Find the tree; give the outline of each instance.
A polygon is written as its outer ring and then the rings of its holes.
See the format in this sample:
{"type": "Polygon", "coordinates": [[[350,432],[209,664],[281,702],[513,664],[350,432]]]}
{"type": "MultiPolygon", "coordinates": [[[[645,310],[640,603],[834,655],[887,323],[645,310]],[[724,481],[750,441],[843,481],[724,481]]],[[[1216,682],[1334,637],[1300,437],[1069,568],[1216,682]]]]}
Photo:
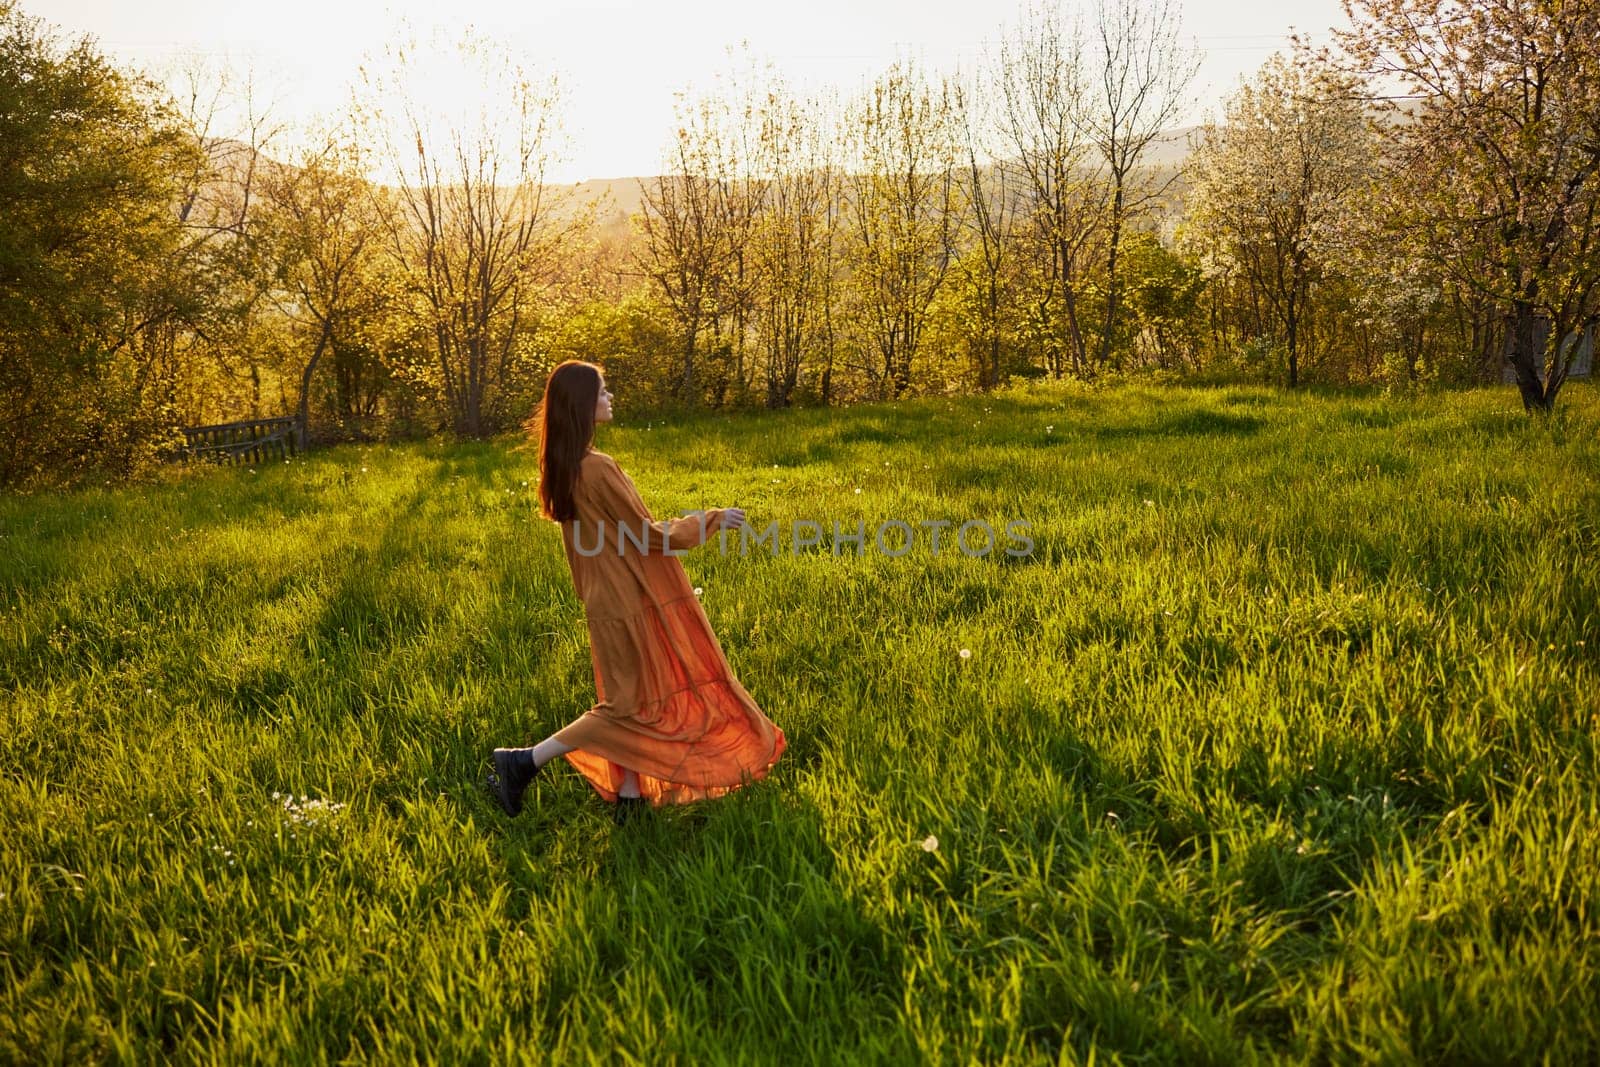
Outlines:
{"type": "Polygon", "coordinates": [[[184,239],[173,207],[180,193],[179,176],[195,165],[197,151],[153,85],[120,73],[85,40],[64,46],[6,0],[0,4],[0,358],[0,484],[90,465],[130,470],[170,442],[175,422],[157,353],[139,346],[141,334],[186,312],[185,294],[203,294],[203,279],[190,278],[174,255],[184,239]]]}
{"type": "Polygon", "coordinates": [[[637,221],[643,240],[637,259],[642,273],[656,283],[676,318],[682,342],[677,392],[683,403],[697,404],[704,395],[720,406],[732,385],[741,395],[748,386],[749,369],[745,357],[751,315],[759,283],[753,257],[753,243],[780,148],[766,126],[768,101],[778,91],[769,69],[738,76],[721,76],[718,89],[696,97],[680,94],[676,103],[677,125],[661,177],[641,183],[642,209],[637,221]]]}
{"type": "Polygon", "coordinates": [[[1031,268],[1026,299],[1033,332],[1045,354],[1047,369],[1055,377],[1087,374],[1089,360],[1079,308],[1086,281],[1090,244],[1101,220],[1102,206],[1083,115],[1087,102],[1082,31],[1078,23],[1063,24],[1054,8],[1029,8],[1023,23],[1003,36],[991,77],[998,90],[1001,136],[1025,186],[1024,223],[1019,234],[1020,249],[1031,268]]]}
{"type": "Polygon", "coordinates": [[[729,207],[739,165],[728,139],[728,126],[714,96],[691,102],[679,97],[679,121],[666,165],[667,173],[641,185],[643,208],[638,220],[643,239],[639,262],[644,274],[656,282],[678,321],[681,338],[681,363],[677,375],[677,392],[682,402],[693,405],[698,402],[702,331],[718,332],[723,306],[733,284],[731,273],[737,239],[729,207]]]}
{"type": "Polygon", "coordinates": [[[959,148],[959,119],[953,83],[929,84],[913,64],[897,63],[881,76],[856,105],[848,121],[851,150],[846,189],[852,245],[854,295],[863,321],[866,346],[874,358],[862,366],[882,397],[899,398],[911,388],[917,352],[928,311],[950,267],[957,228],[958,194],[955,171],[959,148]]]}
{"type": "Polygon", "coordinates": [[[1095,105],[1084,110],[1088,136],[1104,165],[1109,191],[1106,213],[1105,309],[1097,363],[1108,362],[1119,334],[1121,237],[1128,225],[1165,189],[1166,182],[1147,182],[1139,167],[1150,145],[1184,112],[1188,89],[1199,68],[1199,56],[1180,40],[1181,12],[1172,0],[1100,0],[1092,38],[1095,61],[1089,91],[1095,105]]]}
{"type": "Polygon", "coordinates": [[[1241,283],[1250,308],[1257,309],[1256,334],[1264,334],[1285,353],[1289,386],[1298,384],[1306,330],[1317,284],[1334,269],[1337,254],[1356,224],[1357,197],[1370,175],[1372,151],[1361,97],[1353,80],[1306,58],[1293,62],[1281,53],[1274,56],[1226,102],[1224,123],[1205,127],[1191,159],[1185,235],[1189,244],[1200,254],[1209,275],[1241,283]]]}
{"type": "Polygon", "coordinates": [[[972,94],[958,87],[956,101],[965,157],[961,185],[965,203],[960,215],[970,236],[960,254],[969,323],[966,338],[979,389],[987,391],[1001,384],[1004,374],[1003,351],[1008,330],[1005,320],[1012,301],[1017,222],[1022,200],[1022,184],[1016,169],[1009,161],[994,159],[993,108],[982,103],[990,97],[980,89],[972,94]]]}
{"type": "Polygon", "coordinates": [[[361,384],[378,370],[362,348],[362,322],[379,313],[389,300],[378,263],[385,225],[382,200],[362,177],[360,152],[345,139],[330,138],[325,144],[305,152],[295,168],[274,168],[263,183],[266,216],[264,224],[277,268],[282,312],[297,324],[309,348],[299,377],[298,412],[303,432],[308,432],[313,378],[325,355],[335,355],[336,411],[343,420],[371,413],[361,402],[361,384]]]}
{"type": "Polygon", "coordinates": [[[437,49],[431,57],[411,45],[391,50],[392,70],[366,73],[368,100],[392,103],[394,115],[370,110],[365,116],[371,141],[382,146],[396,182],[397,211],[387,214],[387,250],[403,271],[413,313],[433,344],[435,379],[449,423],[457,434],[476,437],[527,414],[519,409],[536,374],[531,346],[537,294],[552,271],[563,237],[582,221],[556,212],[556,194],[543,180],[554,159],[559,128],[559,89],[554,76],[539,82],[504,50],[468,33],[451,49],[437,49]],[[430,78],[473,77],[476,98],[488,102],[475,113],[450,114],[431,107],[430,78]],[[423,61],[430,58],[441,64],[429,70],[423,61]]]}
{"type": "Polygon", "coordinates": [[[640,270],[658,285],[678,324],[682,358],[676,374],[676,391],[684,402],[694,404],[699,335],[714,308],[715,274],[725,266],[722,254],[723,236],[716,207],[719,178],[711,172],[710,158],[714,156],[699,128],[680,122],[664,175],[640,184],[643,209],[637,218],[642,239],[639,255],[640,270]]]}
{"type": "Polygon", "coordinates": [[[167,319],[141,340],[175,366],[185,395],[179,406],[185,421],[196,423],[240,414],[245,403],[250,417],[262,417],[273,384],[282,392],[283,323],[266,298],[273,285],[276,266],[258,228],[263,180],[282,168],[267,155],[282,129],[258,95],[253,80],[199,58],[188,58],[168,81],[185,135],[201,149],[183,175],[176,210],[185,238],[170,263],[204,275],[210,284],[196,293],[186,316],[167,319]]]}
{"type": "Polygon", "coordinates": [[[1345,0],[1352,27],[1336,37],[1350,68],[1390,86],[1416,106],[1403,112],[1392,98],[1384,158],[1390,181],[1408,190],[1412,206],[1393,233],[1464,291],[1480,293],[1506,312],[1507,349],[1526,411],[1549,412],[1566,377],[1569,355],[1585,321],[1596,315],[1600,269],[1600,0],[1345,0]]]}
{"type": "Polygon", "coordinates": [[[832,157],[832,141],[819,122],[820,104],[798,100],[780,86],[773,86],[762,111],[762,156],[771,170],[764,203],[751,244],[755,278],[757,325],[766,371],[766,407],[787,407],[792,401],[807,353],[824,340],[827,289],[833,267],[833,232],[829,219],[837,194],[837,177],[832,157]]]}

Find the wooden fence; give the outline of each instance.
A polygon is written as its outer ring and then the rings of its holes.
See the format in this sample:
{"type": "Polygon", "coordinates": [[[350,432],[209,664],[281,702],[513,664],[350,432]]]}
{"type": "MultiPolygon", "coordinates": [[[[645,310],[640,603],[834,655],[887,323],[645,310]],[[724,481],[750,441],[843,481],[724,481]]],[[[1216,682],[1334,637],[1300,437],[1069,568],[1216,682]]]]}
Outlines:
{"type": "Polygon", "coordinates": [[[186,440],[183,455],[187,458],[202,458],[224,463],[259,462],[268,458],[285,459],[304,450],[305,438],[304,429],[297,416],[248,420],[223,424],[186,428],[182,430],[186,440]]]}

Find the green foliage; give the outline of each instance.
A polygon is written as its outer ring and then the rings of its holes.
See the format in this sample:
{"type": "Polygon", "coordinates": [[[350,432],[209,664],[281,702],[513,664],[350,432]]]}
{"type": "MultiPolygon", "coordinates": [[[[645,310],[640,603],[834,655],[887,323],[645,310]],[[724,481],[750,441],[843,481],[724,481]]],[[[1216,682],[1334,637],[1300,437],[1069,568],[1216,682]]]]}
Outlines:
{"type": "Polygon", "coordinates": [[[605,367],[609,385],[629,411],[656,411],[672,406],[676,399],[673,361],[676,355],[677,342],[659,301],[646,292],[635,292],[617,300],[589,300],[574,308],[557,327],[550,345],[550,366],[568,358],[589,361],[605,367]]]}
{"type": "Polygon", "coordinates": [[[167,369],[169,331],[206,301],[205,280],[182,275],[177,173],[194,162],[196,152],[147,85],[117,71],[86,41],[64,46],[8,1],[0,4],[0,372],[0,407],[7,431],[0,438],[0,485],[97,466],[128,474],[148,463],[167,440],[175,419],[167,369]]]}
{"type": "Polygon", "coordinates": [[[743,504],[755,522],[1027,518],[1035,551],[1017,561],[914,548],[910,555],[693,553],[684,561],[740,678],[791,740],[772,777],[743,794],[615,829],[588,788],[561,767],[538,784],[529,812],[509,822],[478,787],[490,747],[545,736],[593,699],[586,634],[553,525],[535,519],[534,457],[493,443],[334,449],[285,465],[204,473],[163,486],[0,501],[0,1061],[885,1062],[1592,1062],[1600,1048],[1597,792],[1600,396],[1580,383],[1552,422],[1524,422],[1503,391],[1396,397],[1032,385],[985,397],[608,428],[602,434],[659,515],[712,504],[743,504]]]}
{"type": "Polygon", "coordinates": [[[1201,269],[1167,248],[1155,234],[1141,230],[1125,236],[1123,247],[1125,270],[1123,276],[1134,354],[1139,364],[1167,369],[1194,369],[1200,361],[1203,327],[1199,304],[1205,285],[1201,269]]]}

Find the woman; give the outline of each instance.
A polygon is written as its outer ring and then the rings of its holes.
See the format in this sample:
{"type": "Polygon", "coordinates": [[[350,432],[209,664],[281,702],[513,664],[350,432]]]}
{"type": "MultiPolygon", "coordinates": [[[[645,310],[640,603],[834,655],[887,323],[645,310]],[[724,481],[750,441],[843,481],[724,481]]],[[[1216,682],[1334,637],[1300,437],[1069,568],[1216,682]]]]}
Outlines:
{"type": "Polygon", "coordinates": [[[716,796],[765,775],[785,748],[785,738],[734,677],[677,557],[722,529],[740,529],[746,522],[741,508],[714,509],[667,521],[654,521],[631,481],[611,457],[592,448],[595,423],[611,421],[611,399],[598,366],[567,360],[552,371],[539,409],[527,427],[539,437],[541,514],[561,523],[567,560],[577,593],[585,605],[598,702],[572,723],[533,747],[494,749],[494,791],[507,814],[518,814],[528,784],[553,757],[564,756],[615,809],[618,820],[645,803],[660,805],[716,796]]]}

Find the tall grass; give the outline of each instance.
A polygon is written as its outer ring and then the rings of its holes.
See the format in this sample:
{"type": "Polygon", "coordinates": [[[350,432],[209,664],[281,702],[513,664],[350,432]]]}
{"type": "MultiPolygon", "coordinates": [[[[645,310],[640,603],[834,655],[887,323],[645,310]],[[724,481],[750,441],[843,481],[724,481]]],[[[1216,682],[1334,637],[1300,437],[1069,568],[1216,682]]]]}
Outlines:
{"type": "Polygon", "coordinates": [[[1600,707],[1600,396],[1574,385],[1555,421],[1527,421],[1503,389],[1414,399],[1230,389],[1085,391],[1037,385],[988,398],[607,428],[601,436],[657,513],[730,503],[781,527],[782,553],[701,550],[684,561],[740,678],[791,740],[773,777],[738,795],[619,826],[572,772],[542,778],[522,818],[507,820],[480,787],[490,747],[542,738],[593,700],[586,632],[553,525],[536,520],[535,458],[504,443],[337,449],[290,463],[177,477],[166,485],[0,500],[0,1060],[603,1062],[1590,1061],[1600,1052],[1600,831],[1595,733],[1600,707]],[[973,558],[920,536],[900,559],[873,551],[870,532],[889,519],[1031,523],[1032,555],[973,558]],[[869,551],[789,550],[799,519],[867,525],[869,551]]]}

